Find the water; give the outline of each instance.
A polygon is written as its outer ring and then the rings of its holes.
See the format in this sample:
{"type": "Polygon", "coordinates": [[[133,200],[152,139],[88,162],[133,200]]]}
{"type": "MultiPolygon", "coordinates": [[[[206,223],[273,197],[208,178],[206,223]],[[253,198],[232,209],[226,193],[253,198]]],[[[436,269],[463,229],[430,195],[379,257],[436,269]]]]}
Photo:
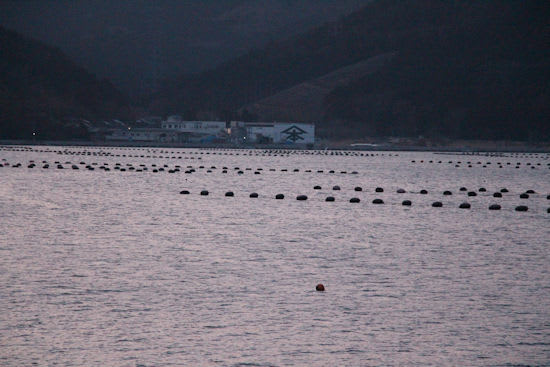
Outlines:
{"type": "Polygon", "coordinates": [[[293,154],[262,156],[263,152],[154,149],[34,147],[15,151],[10,147],[0,150],[0,158],[12,165],[0,168],[0,365],[5,366],[305,366],[550,365],[550,228],[549,224],[550,162],[548,155],[508,155],[497,157],[381,152],[359,155],[293,154]],[[112,170],[116,163],[148,166],[147,172],[112,170]],[[182,166],[182,172],[152,172],[154,165],[182,166]],[[510,192],[500,199],[491,196],[505,186],[510,192]],[[472,198],[457,189],[462,186],[479,193],[472,198]],[[520,200],[519,194],[531,188],[537,193],[520,200]],[[502,204],[502,211],[488,211],[491,203],[502,204]],[[514,212],[516,205],[528,205],[529,212],[514,212]],[[97,164],[94,171],[85,170],[81,162],[97,164]],[[465,200],[473,205],[468,211],[457,207],[465,200]],[[326,292],[315,292],[317,282],[325,284],[326,292]],[[385,205],[372,205],[373,198],[383,198],[385,205]],[[197,171],[191,175],[183,172],[189,164],[197,171]],[[110,153],[106,155],[77,155],[78,152],[110,153]],[[443,201],[443,208],[431,208],[433,201],[443,201]],[[308,195],[308,201],[295,201],[298,194],[308,195]],[[410,208],[400,205],[405,198],[413,201],[410,208]],[[361,203],[349,204],[350,197],[360,197],[361,203]],[[285,193],[285,200],[274,200],[276,193],[285,193]],[[109,173],[98,168],[104,163],[109,163],[109,173]],[[324,202],[326,196],[335,196],[335,203],[324,202]],[[36,160],[36,168],[27,168],[29,160],[36,160]],[[250,192],[259,192],[258,199],[248,198],[250,192]],[[54,161],[60,161],[66,169],[58,170],[54,161]],[[452,190],[453,196],[442,196],[443,190],[452,190]],[[225,191],[234,191],[235,197],[224,197],[225,191]],[[198,195],[204,189],[211,191],[209,196],[198,195]],[[70,170],[71,164],[79,164],[80,170],[70,170]],[[386,190],[382,193],[373,192],[379,186],[386,190]],[[43,159],[51,166],[43,170],[43,159]],[[191,195],[178,194],[186,188],[191,195]]]}

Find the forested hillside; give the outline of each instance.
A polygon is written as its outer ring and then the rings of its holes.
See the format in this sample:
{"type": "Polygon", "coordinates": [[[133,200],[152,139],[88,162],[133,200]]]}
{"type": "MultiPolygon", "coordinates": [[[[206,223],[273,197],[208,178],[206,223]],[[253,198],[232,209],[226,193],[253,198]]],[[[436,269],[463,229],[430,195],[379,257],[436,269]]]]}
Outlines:
{"type": "Polygon", "coordinates": [[[71,120],[80,118],[97,119],[127,118],[132,116],[126,99],[108,80],[100,80],[73,62],[58,49],[20,35],[0,26],[0,138],[31,138],[34,131],[37,139],[86,137],[87,133],[85,129],[77,124],[72,124],[71,120]]]}
{"type": "Polygon", "coordinates": [[[309,120],[299,108],[294,116],[287,107],[297,102],[291,96],[308,99],[301,93],[284,93],[306,82],[322,78],[341,69],[389,52],[395,56],[375,72],[358,72],[356,76],[337,85],[325,94],[321,105],[320,132],[326,136],[339,137],[368,135],[443,136],[455,138],[510,139],[547,139],[550,134],[548,119],[550,99],[549,3],[541,0],[511,1],[377,0],[337,22],[329,23],[297,37],[270,44],[207,72],[170,81],[154,99],[151,108],[158,111],[178,111],[190,116],[206,111],[225,117],[244,111],[260,118],[277,119],[277,110],[270,104],[268,113],[261,107],[269,97],[278,95],[281,115],[284,119],[309,120]],[[281,100],[280,95],[287,95],[288,101],[281,100]]]}
{"type": "Polygon", "coordinates": [[[246,52],[253,47],[262,47],[271,39],[277,40],[295,35],[328,21],[332,21],[359,8],[371,0],[153,0],[114,1],[110,0],[1,0],[0,5],[0,24],[51,45],[57,46],[73,60],[100,77],[109,79],[126,94],[135,97],[149,93],[154,89],[161,78],[174,77],[180,74],[206,70],[246,52]]]}

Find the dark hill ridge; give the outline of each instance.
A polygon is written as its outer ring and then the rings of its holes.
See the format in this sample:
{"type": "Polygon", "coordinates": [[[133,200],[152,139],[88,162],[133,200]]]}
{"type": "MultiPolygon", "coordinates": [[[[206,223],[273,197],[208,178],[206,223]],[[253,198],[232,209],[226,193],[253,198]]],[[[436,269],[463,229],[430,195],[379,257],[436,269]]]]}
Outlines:
{"type": "Polygon", "coordinates": [[[263,47],[271,38],[275,40],[292,36],[357,9],[370,0],[153,0],[114,1],[110,0],[1,0],[0,5],[0,23],[6,27],[60,48],[74,60],[99,76],[107,78],[127,94],[137,95],[151,92],[161,78],[169,77],[206,70],[246,52],[253,47],[263,47]]]}
{"type": "Polygon", "coordinates": [[[126,98],[108,81],[100,80],[73,62],[58,49],[0,27],[0,138],[31,138],[33,130],[38,133],[38,138],[72,138],[86,134],[84,130],[66,125],[67,118],[104,118],[129,117],[129,110],[126,98]]]}
{"type": "MultiPolygon", "coordinates": [[[[332,90],[323,92],[323,102],[319,105],[320,132],[326,136],[397,135],[405,136],[418,135],[496,139],[544,139],[549,137],[550,93],[549,2],[539,0],[515,1],[447,1],[377,0],[337,22],[328,24],[289,40],[272,43],[264,49],[251,51],[246,55],[199,75],[183,77],[168,84],[155,99],[152,108],[164,111],[186,111],[190,114],[203,110],[216,112],[220,117],[247,105],[262,118],[283,116],[288,119],[304,120],[304,109],[299,106],[309,99],[307,89],[325,76],[377,56],[394,52],[396,56],[375,72],[364,74],[359,69],[355,77],[346,76],[342,81],[335,82],[332,90]]],[[[312,101],[319,101],[319,88],[310,88],[312,101]]]]}
{"type": "Polygon", "coordinates": [[[264,120],[285,121],[291,120],[296,121],[322,121],[324,118],[324,101],[335,88],[340,87],[344,87],[361,77],[374,73],[378,71],[396,56],[395,52],[384,53],[354,64],[344,67],[315,79],[304,82],[254,103],[246,106],[241,111],[247,110],[250,113],[259,116],[264,120]]]}

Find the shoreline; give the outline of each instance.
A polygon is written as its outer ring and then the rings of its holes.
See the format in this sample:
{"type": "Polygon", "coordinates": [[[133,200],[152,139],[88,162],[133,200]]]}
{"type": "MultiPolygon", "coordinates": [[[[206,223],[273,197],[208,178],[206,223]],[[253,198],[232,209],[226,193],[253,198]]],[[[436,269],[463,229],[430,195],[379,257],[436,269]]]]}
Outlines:
{"type": "Polygon", "coordinates": [[[137,142],[115,141],[117,142],[101,141],[57,140],[40,140],[42,141],[1,139],[0,145],[13,146],[23,145],[45,146],[112,147],[143,148],[218,149],[273,149],[296,150],[327,150],[370,151],[412,151],[440,152],[447,153],[455,152],[464,153],[483,153],[496,152],[503,153],[507,152],[514,153],[550,153],[550,142],[532,144],[524,142],[510,141],[453,141],[446,144],[428,144],[424,145],[406,144],[396,144],[382,143],[378,144],[360,143],[354,143],[349,141],[333,142],[319,142],[311,146],[283,144],[252,144],[248,145],[228,143],[227,144],[219,143],[212,144],[206,143],[185,143],[137,142]]]}

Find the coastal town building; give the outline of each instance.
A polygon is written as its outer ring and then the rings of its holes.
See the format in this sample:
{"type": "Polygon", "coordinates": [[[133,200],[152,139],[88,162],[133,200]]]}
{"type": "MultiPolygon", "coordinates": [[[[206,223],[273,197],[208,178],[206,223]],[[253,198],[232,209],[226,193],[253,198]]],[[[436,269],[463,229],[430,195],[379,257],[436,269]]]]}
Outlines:
{"type": "Polygon", "coordinates": [[[105,140],[112,141],[152,142],[169,143],[203,143],[230,142],[238,144],[277,144],[310,145],[315,143],[315,125],[311,123],[273,122],[252,122],[232,121],[228,123],[221,121],[186,121],[177,115],[172,115],[160,123],[160,127],[147,127],[135,128],[130,126],[116,129],[110,129],[105,135],[105,140]]]}
{"type": "Polygon", "coordinates": [[[241,139],[246,142],[251,143],[264,143],[287,144],[314,144],[315,140],[315,125],[312,123],[274,122],[247,122],[231,121],[230,134],[232,138],[241,139]],[[240,134],[233,134],[234,131],[240,131],[240,134]]]}
{"type": "Polygon", "coordinates": [[[174,133],[174,132],[159,128],[127,128],[123,129],[119,129],[113,130],[108,134],[104,136],[107,141],[122,141],[145,142],[158,142],[167,143],[178,142],[178,134],[174,133]]]}

